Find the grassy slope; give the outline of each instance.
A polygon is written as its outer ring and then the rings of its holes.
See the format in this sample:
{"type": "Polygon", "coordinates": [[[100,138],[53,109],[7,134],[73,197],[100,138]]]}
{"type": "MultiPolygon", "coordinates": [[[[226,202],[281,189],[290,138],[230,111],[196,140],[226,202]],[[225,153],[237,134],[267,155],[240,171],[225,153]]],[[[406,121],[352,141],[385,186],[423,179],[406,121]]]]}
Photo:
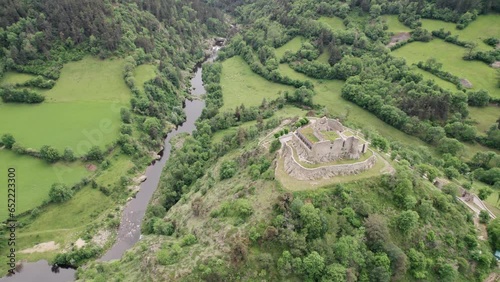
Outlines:
{"type": "MultiPolygon", "coordinates": [[[[121,106],[126,106],[130,97],[130,92],[123,80],[122,75],[124,60],[108,60],[104,61],[89,57],[80,61],[67,63],[62,70],[61,75],[54,88],[43,92],[48,99],[43,103],[38,105],[21,105],[0,103],[0,120],[10,121],[0,123],[0,134],[7,133],[13,134],[19,143],[26,147],[38,149],[44,145],[50,145],[60,150],[70,146],[79,155],[86,153],[91,145],[97,145],[103,147],[115,140],[119,132],[120,121],[119,110],[121,106]]],[[[9,74],[3,81],[12,81],[26,79],[24,74],[9,74]]]]}
{"type": "Polygon", "coordinates": [[[276,49],[275,53],[278,59],[280,59],[285,53],[288,50],[292,52],[297,52],[300,48],[302,44],[305,40],[305,38],[299,36],[294,38],[282,46],[276,49]]]}
{"type": "Polygon", "coordinates": [[[403,32],[408,32],[412,30],[410,28],[406,26],[398,20],[398,16],[396,15],[385,15],[381,17],[386,21],[386,22],[388,26],[388,32],[398,33],[403,32]]]}
{"type": "Polygon", "coordinates": [[[149,64],[144,64],[136,67],[134,71],[134,76],[137,84],[141,86],[143,86],[145,82],[155,77],[156,73],[156,66],[149,64]]]}
{"type": "Polygon", "coordinates": [[[323,16],[318,19],[319,23],[320,22],[328,24],[332,29],[345,29],[345,26],[342,19],[337,17],[325,17],[323,16]]]}
{"type": "MultiPolygon", "coordinates": [[[[30,248],[39,243],[51,241],[54,241],[62,247],[76,241],[80,233],[90,227],[92,222],[97,222],[98,215],[112,206],[112,200],[104,195],[99,190],[88,187],[83,187],[70,201],[56,205],[49,205],[28,227],[17,229],[17,249],[20,250],[30,248]]],[[[18,260],[36,261],[42,259],[52,259],[59,250],[39,253],[25,254],[18,253],[18,260]]],[[[2,254],[0,261],[0,270],[4,271],[5,259],[6,257],[2,254]]]]}
{"type": "Polygon", "coordinates": [[[443,70],[451,73],[459,77],[468,79],[473,85],[474,90],[484,89],[488,90],[491,96],[496,98],[500,98],[500,89],[496,85],[495,70],[484,63],[477,61],[465,61],[461,58],[467,50],[464,48],[451,44],[439,39],[435,39],[428,43],[418,42],[413,42],[393,51],[393,55],[405,58],[408,64],[413,64],[421,61],[425,61],[430,58],[436,58],[439,62],[443,63],[443,70]]]}
{"type": "MultiPolygon", "coordinates": [[[[11,167],[16,168],[16,173],[17,187],[16,192],[17,214],[33,208],[40,205],[43,201],[48,199],[48,192],[52,184],[56,182],[61,182],[70,185],[74,184],[89,174],[81,163],[75,163],[70,165],[58,164],[50,166],[43,161],[27,156],[19,156],[9,151],[4,150],[0,150],[0,183],[7,183],[7,169],[11,167]]],[[[0,190],[0,198],[5,199],[0,206],[0,220],[6,219],[7,215],[7,211],[6,207],[7,201],[7,188],[0,190]]]]}
{"type": "Polygon", "coordinates": [[[476,126],[479,133],[484,134],[492,125],[496,123],[496,121],[499,117],[500,113],[500,109],[496,106],[488,106],[483,108],[473,107],[469,107],[469,114],[471,118],[477,122],[476,126]]]}
{"type": "Polygon", "coordinates": [[[287,90],[291,91],[295,88],[288,86],[282,85],[270,82],[256,74],[255,74],[239,55],[223,62],[223,67],[221,79],[221,84],[224,95],[224,104],[221,110],[232,110],[243,103],[247,106],[257,106],[262,102],[263,98],[272,99],[279,97],[278,92],[287,90]]]}
{"type": "Polygon", "coordinates": [[[3,77],[1,77],[0,84],[0,86],[4,86],[10,84],[14,85],[14,84],[18,83],[22,83],[27,81],[35,77],[37,76],[35,76],[30,74],[18,73],[10,71],[5,73],[3,77]]]}
{"type": "Polygon", "coordinates": [[[483,15],[479,16],[476,20],[470,23],[469,26],[462,30],[458,30],[455,23],[449,23],[437,20],[425,19],[421,20],[422,22],[422,27],[430,31],[437,30],[443,28],[448,31],[449,31],[454,35],[458,35],[461,40],[474,42],[478,44],[478,48],[482,50],[490,50],[493,48],[482,41],[489,37],[493,37],[500,38],[500,14],[491,14],[489,15],[483,15]]]}

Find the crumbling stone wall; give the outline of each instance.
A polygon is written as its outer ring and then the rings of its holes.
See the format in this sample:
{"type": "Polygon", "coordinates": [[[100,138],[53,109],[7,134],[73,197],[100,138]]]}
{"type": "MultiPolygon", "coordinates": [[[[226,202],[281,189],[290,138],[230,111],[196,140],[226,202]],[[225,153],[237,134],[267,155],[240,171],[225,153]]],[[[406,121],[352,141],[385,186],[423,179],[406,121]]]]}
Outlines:
{"type": "Polygon", "coordinates": [[[284,170],[291,176],[299,180],[310,180],[327,179],[335,176],[344,175],[357,174],[373,167],[376,161],[376,154],[373,155],[364,161],[351,164],[334,165],[315,168],[306,168],[299,164],[293,155],[292,149],[289,144],[285,143],[281,150],[281,155],[284,160],[284,170]]]}

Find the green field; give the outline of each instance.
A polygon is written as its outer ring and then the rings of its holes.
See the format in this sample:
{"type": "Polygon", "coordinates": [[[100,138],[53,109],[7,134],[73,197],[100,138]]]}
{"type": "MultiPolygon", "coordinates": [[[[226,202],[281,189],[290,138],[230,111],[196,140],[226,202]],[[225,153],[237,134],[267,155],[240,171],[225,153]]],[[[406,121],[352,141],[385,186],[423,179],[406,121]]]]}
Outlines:
{"type": "Polygon", "coordinates": [[[267,80],[254,73],[246,63],[239,55],[223,62],[223,66],[221,78],[221,83],[223,94],[223,100],[224,104],[220,111],[233,110],[243,103],[247,106],[256,106],[261,104],[263,98],[270,100],[280,97],[279,96],[278,92],[287,90],[290,91],[294,91],[294,87],[274,83],[267,80]]]}
{"type": "Polygon", "coordinates": [[[424,79],[427,80],[432,80],[439,86],[444,89],[452,92],[452,93],[457,91],[457,86],[454,84],[448,81],[442,79],[438,77],[431,73],[421,69],[413,65],[412,70],[412,71],[416,73],[422,74],[424,79]]]}
{"type": "Polygon", "coordinates": [[[500,115],[500,111],[499,107],[495,106],[490,106],[481,108],[475,107],[469,107],[469,114],[471,118],[477,122],[476,126],[478,130],[478,133],[485,133],[491,126],[491,125],[495,124],[500,115]]]}
{"type": "MultiPolygon", "coordinates": [[[[89,187],[85,187],[78,191],[71,200],[60,204],[47,206],[41,214],[28,226],[17,230],[17,246],[16,250],[20,251],[32,247],[37,244],[45,242],[53,241],[61,247],[67,246],[76,241],[82,232],[89,228],[91,224],[102,220],[101,216],[102,212],[112,207],[112,201],[98,190],[89,187]]],[[[62,249],[52,250],[54,251],[26,254],[18,252],[18,260],[36,261],[42,259],[50,260],[62,249]]],[[[4,270],[5,260],[6,256],[2,255],[0,270],[4,270]]]]}
{"type": "Polygon", "coordinates": [[[29,74],[18,73],[10,71],[5,73],[3,77],[0,78],[0,86],[10,85],[14,85],[17,83],[23,83],[31,79],[36,77],[36,76],[29,74]]]}
{"type": "Polygon", "coordinates": [[[337,17],[325,17],[323,16],[318,19],[319,23],[320,22],[328,24],[332,29],[345,29],[345,26],[342,19],[337,17]]]}
{"type": "Polygon", "coordinates": [[[317,61],[323,63],[329,64],[329,60],[330,56],[329,52],[326,51],[328,50],[324,50],[316,60],[317,61]]]}
{"type": "Polygon", "coordinates": [[[492,47],[484,43],[483,39],[490,37],[500,38],[500,14],[491,14],[489,15],[482,15],[468,25],[465,29],[461,30],[456,29],[456,23],[450,23],[438,20],[422,19],[422,27],[430,31],[437,30],[441,28],[452,33],[452,35],[458,35],[460,40],[474,42],[478,44],[478,48],[484,50],[491,50],[492,47]]]}
{"type": "Polygon", "coordinates": [[[152,79],[156,76],[156,66],[149,64],[142,64],[144,65],[140,65],[135,68],[134,73],[135,80],[137,84],[138,85],[142,87],[144,86],[144,83],[152,79]]]}
{"type": "Polygon", "coordinates": [[[286,51],[290,51],[294,53],[298,51],[301,48],[302,44],[302,43],[306,40],[302,37],[299,36],[294,38],[282,46],[276,49],[275,53],[278,59],[282,58],[286,51]]]}
{"type": "MultiPolygon", "coordinates": [[[[0,120],[9,121],[0,123],[0,134],[11,133],[22,146],[37,149],[44,145],[50,145],[61,151],[70,146],[79,155],[85,154],[91,146],[96,145],[102,148],[114,141],[118,135],[121,122],[119,112],[121,107],[127,107],[130,96],[130,92],[125,83],[122,76],[124,60],[118,59],[105,61],[90,57],[86,57],[82,61],[68,63],[63,67],[60,78],[52,90],[42,91],[47,97],[46,102],[36,105],[12,104],[0,103],[0,120]]],[[[10,73],[2,79],[2,83],[25,80],[27,76],[23,74],[10,73]]]]}
{"type": "MultiPolygon", "coordinates": [[[[80,163],[74,163],[70,165],[61,164],[47,165],[44,161],[27,156],[19,156],[12,152],[4,150],[0,150],[0,183],[7,183],[7,172],[8,168],[15,168],[16,172],[17,195],[16,200],[17,214],[29,210],[42,204],[43,201],[48,199],[48,192],[52,184],[58,182],[73,185],[89,174],[85,167],[80,163]]],[[[5,189],[0,189],[0,195],[4,200],[0,206],[0,221],[6,219],[7,215],[7,188],[5,185],[5,189]]]]}
{"type": "Polygon", "coordinates": [[[386,21],[386,22],[388,26],[388,32],[396,33],[407,32],[411,31],[411,29],[410,28],[406,26],[398,20],[398,16],[396,15],[385,15],[381,17],[386,21]]]}
{"type": "Polygon", "coordinates": [[[500,98],[500,88],[497,87],[496,73],[494,69],[482,62],[476,61],[466,61],[462,59],[466,49],[439,39],[435,39],[428,43],[418,42],[413,42],[391,52],[396,56],[405,58],[409,65],[432,58],[436,58],[443,65],[442,69],[451,73],[456,76],[469,80],[473,85],[474,90],[484,89],[488,90],[491,97],[500,98]]]}

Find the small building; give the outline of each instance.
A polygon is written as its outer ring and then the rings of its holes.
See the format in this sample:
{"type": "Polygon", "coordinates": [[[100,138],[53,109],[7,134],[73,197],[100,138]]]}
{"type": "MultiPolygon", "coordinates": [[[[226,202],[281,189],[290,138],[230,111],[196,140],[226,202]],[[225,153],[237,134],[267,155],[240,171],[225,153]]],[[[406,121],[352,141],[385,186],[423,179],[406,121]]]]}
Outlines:
{"type": "Polygon", "coordinates": [[[292,135],[292,143],[300,157],[305,160],[312,163],[324,163],[342,159],[359,159],[361,155],[367,152],[368,148],[368,142],[354,135],[352,131],[346,129],[338,120],[328,119],[324,117],[320,119],[311,121],[311,123],[296,130],[292,135]]]}

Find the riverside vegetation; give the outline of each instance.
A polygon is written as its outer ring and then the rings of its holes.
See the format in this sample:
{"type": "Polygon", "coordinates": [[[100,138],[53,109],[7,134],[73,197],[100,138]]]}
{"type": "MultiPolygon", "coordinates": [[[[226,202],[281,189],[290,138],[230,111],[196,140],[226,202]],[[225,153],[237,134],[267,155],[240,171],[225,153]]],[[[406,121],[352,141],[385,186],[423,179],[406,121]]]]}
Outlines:
{"type": "MultiPolygon", "coordinates": [[[[305,0],[283,1],[241,1],[215,0],[207,7],[196,1],[178,13],[169,8],[170,1],[145,2],[138,6],[117,1],[94,4],[102,9],[97,18],[110,19],[95,27],[101,37],[66,32],[64,40],[53,38],[65,50],[60,61],[20,56],[21,62],[7,57],[25,52],[27,43],[4,40],[8,53],[4,62],[8,69],[44,76],[47,80],[64,79],[64,61],[89,53],[106,58],[112,56],[125,57],[124,80],[131,93],[131,108],[120,111],[121,124],[118,140],[104,150],[98,147],[75,157],[75,161],[60,161],[55,164],[94,163],[98,166],[89,183],[69,201],[44,207],[36,215],[23,218],[27,238],[57,211],[72,213],[76,198],[88,199],[90,191],[109,201],[114,196],[122,200],[131,177],[149,157],[148,150],[158,147],[162,132],[171,124],[177,124],[184,118],[179,105],[185,95],[183,74],[202,54],[199,43],[209,30],[225,35],[228,18],[234,26],[226,31],[230,39],[217,61],[203,66],[206,107],[194,133],[174,138],[172,155],[163,172],[160,184],[148,208],[142,227],[143,239],[120,260],[108,263],[89,260],[109,245],[90,245],[80,250],[72,249],[61,255],[50,254],[54,262],[81,265],[76,276],[81,281],[463,281],[480,281],[498,272],[493,252],[500,247],[500,221],[480,214],[480,222],[475,223],[475,215],[456,199],[462,189],[474,191],[497,216],[500,181],[500,129],[498,118],[499,77],[489,61],[498,60],[494,42],[499,39],[500,5],[497,1],[448,0],[430,1],[319,1],[305,0]],[[277,179],[280,143],[275,137],[295,129],[306,115],[335,117],[348,127],[360,130],[385,161],[396,169],[391,174],[338,178],[317,188],[293,186],[277,179]],[[134,71],[138,65],[157,64],[160,59],[155,78],[148,81],[134,71]],[[387,48],[391,37],[400,32],[409,32],[408,40],[387,48]],[[153,28],[160,20],[171,38],[153,28]],[[450,183],[438,189],[433,182],[447,178],[450,183]],[[28,62],[36,59],[48,62],[43,68],[28,62]],[[147,32],[138,32],[137,26],[151,27],[147,32]],[[482,29],[485,39],[473,36],[482,29]],[[473,83],[464,86],[463,78],[473,83]]],[[[83,218],[81,223],[65,223],[88,240],[102,227],[116,228],[119,212],[97,206],[92,209],[95,221],[83,218]]],[[[16,78],[9,72],[4,79],[12,79],[5,90],[33,88],[31,78],[16,78]]],[[[42,150],[16,150],[48,161],[56,160],[57,147],[42,150]]],[[[12,151],[19,138],[7,131],[1,142],[12,151]]],[[[19,16],[2,17],[4,26],[20,25],[19,16]]],[[[48,91],[40,105],[15,105],[30,107],[51,104],[48,91]]],[[[42,4],[37,9],[49,9],[51,4],[42,4]]],[[[37,234],[47,241],[53,235],[37,234]]],[[[63,13],[52,20],[64,21],[63,13]]]]}

